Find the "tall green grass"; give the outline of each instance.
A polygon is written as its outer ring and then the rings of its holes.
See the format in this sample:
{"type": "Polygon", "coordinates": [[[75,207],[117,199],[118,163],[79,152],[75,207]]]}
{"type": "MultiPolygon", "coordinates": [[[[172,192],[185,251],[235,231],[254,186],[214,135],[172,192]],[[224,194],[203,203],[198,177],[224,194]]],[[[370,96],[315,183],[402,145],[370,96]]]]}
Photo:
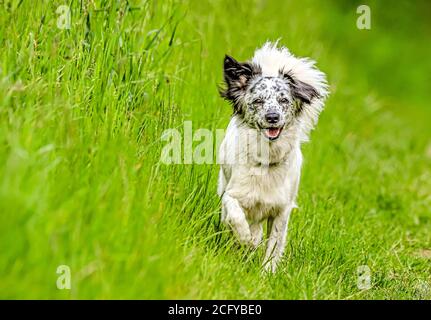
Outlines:
{"type": "Polygon", "coordinates": [[[430,61],[428,3],[371,1],[372,30],[356,29],[356,7],[363,2],[277,1],[25,1],[3,0],[0,4],[0,298],[143,298],[392,299],[430,298],[429,292],[419,292],[427,282],[431,288],[431,196],[430,61]],[[239,247],[219,224],[219,201],[216,195],[217,165],[166,165],[160,162],[163,130],[170,128],[182,129],[184,121],[191,120],[194,128],[224,128],[229,121],[230,107],[218,97],[217,86],[222,80],[222,59],[226,52],[241,60],[249,59],[257,45],[280,38],[296,55],[313,57],[328,76],[332,94],[308,145],[303,146],[305,161],[299,195],[299,210],[292,215],[285,258],[276,275],[261,275],[262,250],[251,252],[239,247]],[[72,280],[71,290],[57,290],[57,266],[70,265],[72,280]],[[71,7],[71,29],[58,29],[56,8],[65,4],[71,7]],[[367,265],[371,270],[371,289],[359,290],[357,286],[357,267],[367,265]]]}

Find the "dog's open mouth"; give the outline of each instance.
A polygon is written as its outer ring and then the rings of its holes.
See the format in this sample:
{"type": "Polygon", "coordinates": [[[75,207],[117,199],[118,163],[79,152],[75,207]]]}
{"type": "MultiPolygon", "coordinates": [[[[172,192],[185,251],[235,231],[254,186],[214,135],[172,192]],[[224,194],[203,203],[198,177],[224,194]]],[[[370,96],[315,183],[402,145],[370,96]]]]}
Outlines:
{"type": "Polygon", "coordinates": [[[280,135],[282,131],[282,128],[265,128],[267,129],[262,129],[263,132],[266,137],[270,140],[276,140],[280,135]]]}

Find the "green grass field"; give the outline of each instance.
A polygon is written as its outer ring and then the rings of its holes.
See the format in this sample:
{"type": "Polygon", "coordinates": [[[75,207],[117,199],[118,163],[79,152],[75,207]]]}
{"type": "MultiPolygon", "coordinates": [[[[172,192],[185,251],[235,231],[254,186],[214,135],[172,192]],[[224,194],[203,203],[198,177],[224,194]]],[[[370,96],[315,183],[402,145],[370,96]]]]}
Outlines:
{"type": "Polygon", "coordinates": [[[0,298],[83,299],[431,299],[431,92],[430,2],[424,1],[227,1],[70,1],[0,0],[0,298]],[[184,121],[192,120],[193,128],[224,129],[231,115],[231,107],[218,96],[217,86],[222,82],[222,63],[225,52],[242,61],[252,56],[254,48],[277,38],[296,55],[313,57],[328,77],[331,94],[310,143],[303,146],[304,162],[297,209],[291,217],[286,254],[276,275],[262,275],[260,264],[264,250],[251,252],[239,247],[219,222],[220,203],[216,193],[218,164],[167,165],[160,162],[163,130],[170,128],[182,130],[184,121]],[[371,7],[371,30],[358,30],[356,7],[365,2],[371,7]],[[71,290],[59,290],[56,285],[58,265],[70,266],[71,290]],[[359,290],[357,268],[365,265],[371,269],[371,289],[359,290]],[[65,4],[71,7],[70,29],[60,29],[58,7],[65,4]]]}

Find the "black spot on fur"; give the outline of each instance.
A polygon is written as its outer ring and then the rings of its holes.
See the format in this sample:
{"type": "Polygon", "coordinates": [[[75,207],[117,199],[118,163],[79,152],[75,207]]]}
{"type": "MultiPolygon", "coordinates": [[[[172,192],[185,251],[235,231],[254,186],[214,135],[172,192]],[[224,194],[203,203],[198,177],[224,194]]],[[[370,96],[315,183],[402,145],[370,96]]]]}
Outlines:
{"type": "Polygon", "coordinates": [[[224,88],[219,88],[220,95],[227,100],[232,104],[234,109],[234,113],[241,113],[240,98],[244,94],[247,87],[251,79],[255,76],[261,73],[260,67],[248,62],[241,63],[237,61],[232,57],[226,55],[224,59],[224,79],[226,87],[224,88]]]}
{"type": "Polygon", "coordinates": [[[256,91],[258,85],[262,82],[263,78],[260,79],[253,84],[250,88],[250,92],[253,93],[256,91]]]}

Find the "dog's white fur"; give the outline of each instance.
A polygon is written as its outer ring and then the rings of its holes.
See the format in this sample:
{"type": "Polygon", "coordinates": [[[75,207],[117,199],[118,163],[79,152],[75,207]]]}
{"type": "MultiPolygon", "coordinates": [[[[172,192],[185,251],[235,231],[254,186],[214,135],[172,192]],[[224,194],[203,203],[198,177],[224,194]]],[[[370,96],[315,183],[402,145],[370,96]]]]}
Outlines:
{"type": "Polygon", "coordinates": [[[251,128],[240,121],[238,115],[234,115],[229,123],[225,137],[220,147],[219,160],[222,164],[219,175],[218,193],[222,200],[222,221],[231,227],[234,233],[241,243],[245,243],[257,247],[262,242],[263,234],[263,222],[268,219],[268,230],[269,234],[264,262],[265,270],[275,272],[284,251],[289,217],[292,209],[296,207],[296,200],[302,163],[301,142],[308,140],[309,132],[316,124],[328,92],[325,75],[314,67],[315,62],[305,58],[295,58],[286,47],[279,48],[276,43],[267,42],[264,46],[256,51],[251,63],[261,66],[262,76],[277,77],[280,70],[288,70],[293,77],[314,87],[320,96],[307,105],[302,112],[291,125],[285,128],[278,140],[267,143],[266,157],[258,148],[265,138],[255,129],[251,128]],[[248,158],[248,161],[231,162],[232,157],[236,159],[248,158]]]}

